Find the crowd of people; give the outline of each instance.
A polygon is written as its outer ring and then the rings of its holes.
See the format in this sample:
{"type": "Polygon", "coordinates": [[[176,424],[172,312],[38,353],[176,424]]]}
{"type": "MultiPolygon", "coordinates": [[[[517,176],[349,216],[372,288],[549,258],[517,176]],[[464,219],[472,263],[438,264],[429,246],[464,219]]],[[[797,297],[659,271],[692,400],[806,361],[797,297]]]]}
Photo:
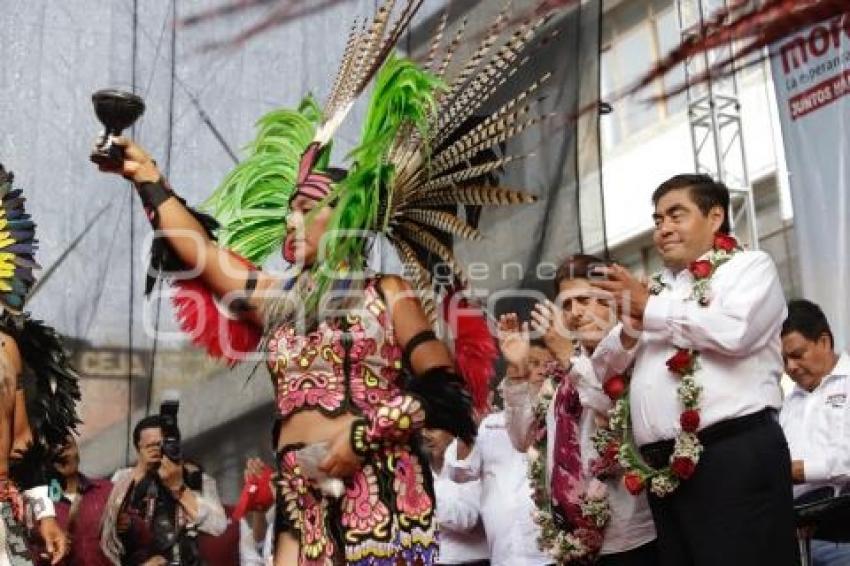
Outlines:
{"type": "MultiPolygon", "coordinates": [[[[499,400],[489,414],[478,415],[478,433],[472,445],[443,431],[426,428],[420,433],[433,477],[440,544],[439,565],[485,564],[541,566],[556,563],[593,563],[603,565],[796,564],[799,557],[793,505],[837,496],[848,491],[850,421],[847,416],[848,353],[837,351],[827,318],[816,304],[801,299],[786,304],[773,264],[764,252],[745,252],[733,245],[725,226],[729,196],[724,186],[707,178],[687,175],[668,180],[656,192],[656,244],[665,261],[660,290],[636,280],[616,264],[591,255],[571,255],[556,272],[549,301],[537,305],[526,322],[515,313],[501,315],[497,334],[506,369],[497,387],[499,400]],[[700,400],[691,426],[677,400],[683,379],[668,361],[678,351],[699,349],[699,362],[688,360],[699,377],[700,400]],[[607,518],[584,541],[591,548],[559,554],[556,529],[567,533],[588,522],[582,508],[588,496],[607,501],[607,518]],[[712,280],[710,302],[693,296],[700,260],[721,267],[715,253],[725,245],[728,264],[712,280]],[[628,438],[612,438],[610,420],[618,418],[617,404],[629,399],[628,438]],[[681,465],[678,435],[691,431],[700,445],[690,466],[681,465]],[[635,443],[644,465],[625,463],[623,443],[635,443]],[[671,487],[657,486],[657,469],[672,466],[671,487]],[[779,377],[785,372],[795,383],[784,396],[779,377]],[[645,297],[626,295],[639,284],[645,297]]],[[[270,499],[243,524],[242,556],[260,562],[272,556],[270,511],[275,503],[270,499]]],[[[816,539],[811,542],[814,565],[850,564],[850,545],[816,539]]],[[[255,465],[246,470],[246,477],[260,477],[255,465]]]]}
{"type": "MultiPolygon", "coordinates": [[[[47,499],[39,486],[28,499],[33,516],[5,523],[5,563],[18,564],[21,557],[66,564],[224,564],[238,552],[242,564],[310,565],[355,564],[527,565],[570,564],[632,565],[797,564],[799,537],[811,537],[795,528],[794,505],[830,499],[847,492],[850,467],[848,403],[850,357],[837,349],[825,314],[809,300],[786,301],[773,262],[765,252],[743,250],[729,231],[729,191],[705,175],[683,175],[665,181],[654,193],[655,243],[665,268],[646,280],[605,259],[586,255],[570,255],[557,270],[547,301],[536,304],[525,321],[519,313],[502,313],[492,336],[504,364],[484,410],[477,410],[448,348],[433,332],[420,302],[398,276],[373,277],[360,284],[364,304],[342,323],[317,319],[305,337],[290,323],[278,328],[265,343],[278,398],[278,416],[274,429],[277,462],[247,461],[243,499],[228,518],[211,477],[182,455],[162,415],[146,417],[132,431],[138,462],[105,481],[81,474],[79,454],[73,434],[51,447],[47,499]],[[785,396],[779,382],[784,372],[796,384],[785,396]],[[239,535],[214,546],[228,527],[239,535]]],[[[235,260],[209,241],[203,248],[220,262],[201,262],[196,247],[169,235],[169,241],[219,294],[235,293],[251,323],[266,324],[263,312],[275,306],[253,290],[288,285],[235,260]]],[[[207,232],[164,184],[153,161],[136,145],[121,139],[124,149],[123,172],[137,184],[156,226],[203,239],[207,232]]],[[[321,181],[295,189],[287,241],[296,261],[313,262],[329,215],[321,181]]],[[[850,562],[850,545],[819,540],[815,531],[811,551],[815,565],[838,565],[850,562]]],[[[19,375],[24,366],[7,334],[5,365],[19,375]]],[[[8,454],[15,463],[18,432],[8,454]]]]}
{"type": "MultiPolygon", "coordinates": [[[[74,433],[79,389],[55,331],[30,318],[23,307],[34,280],[35,227],[9,174],[0,173],[0,566],[36,564],[160,566],[233,563],[285,566],[579,565],[636,566],[792,566],[800,559],[798,540],[810,540],[815,565],[850,564],[850,546],[825,539],[815,522],[798,532],[794,506],[840,498],[850,481],[849,357],[836,344],[824,313],[807,300],[787,302],[769,254],[743,249],[731,234],[729,190],[706,175],[677,174],[653,192],[654,242],[664,268],[646,279],[605,258],[572,254],[559,267],[546,300],[524,312],[502,312],[496,322],[469,297],[467,275],[452,248],[453,237],[480,238],[476,207],[532,204],[536,197],[498,184],[502,169],[523,157],[504,153],[513,138],[544,119],[530,116],[546,74],[521,86],[519,68],[548,39],[535,37],[546,21],[516,24],[501,12],[478,50],[448,74],[460,35],[441,51],[442,27],[424,65],[392,54],[420,2],[408,0],[396,21],[389,0],[368,26],[355,26],[327,103],[322,108],[308,95],[296,109],[279,109],[260,119],[254,144],[199,212],[185,203],[144,148],[106,128],[91,157],[101,170],[132,182],[154,231],[149,274],[167,278],[177,289],[174,302],[180,325],[211,355],[234,365],[260,354],[274,386],[273,461],[246,461],[244,495],[231,513],[225,511],[212,478],[182,453],[175,411],[145,418],[135,425],[136,464],[104,480],[83,476],[74,433]],[[330,166],[333,136],[355,103],[371,85],[365,120],[345,170],[330,166]],[[391,276],[371,267],[372,244],[378,237],[392,245],[405,270],[391,276]],[[269,270],[269,257],[282,253],[287,270],[269,270]],[[779,381],[785,371],[796,384],[785,396],[779,381]]],[[[141,100],[125,93],[101,92],[101,120],[128,123],[121,108],[138,117],[141,100]]]]}
{"type": "MultiPolygon", "coordinates": [[[[725,229],[729,192],[706,177],[685,175],[663,183],[655,193],[656,243],[665,263],[663,273],[641,282],[615,263],[584,254],[566,258],[553,280],[550,299],[535,306],[524,322],[516,312],[501,315],[495,333],[506,369],[494,385],[490,412],[477,414],[475,440],[427,424],[405,441],[423,457],[422,484],[431,485],[434,530],[440,533],[433,563],[444,565],[499,565],[596,564],[605,565],[796,564],[799,556],[793,504],[834,497],[846,491],[850,466],[847,408],[848,353],[837,351],[825,314],[805,299],[785,302],[773,264],[765,253],[741,250],[725,229]],[[698,379],[698,403],[683,402],[681,390],[689,374],[698,379]],[[793,389],[783,396],[779,380],[784,371],[795,382],[793,389]],[[712,287],[696,290],[695,282],[710,278],[712,287]],[[708,262],[712,272],[700,272],[701,260],[708,262]],[[678,352],[690,352],[681,362],[672,360],[678,352]]],[[[280,557],[281,507],[289,504],[285,467],[252,459],[245,464],[245,490],[235,520],[239,522],[241,564],[313,564],[309,560],[280,557]]],[[[194,530],[216,535],[225,529],[224,515],[209,478],[190,491],[166,467],[158,475],[194,530]]],[[[161,461],[162,436],[154,419],[140,422],[133,437],[140,455],[137,467],[117,473],[110,501],[125,501],[128,485],[138,486],[154,461],[161,461]]],[[[131,541],[128,546],[115,546],[118,558],[156,547],[131,533],[137,525],[116,515],[116,529],[103,528],[103,540],[131,541]]],[[[850,546],[815,538],[812,552],[815,564],[838,565],[850,561],[850,546]]],[[[323,499],[338,506],[355,493],[357,474],[332,472],[327,475],[346,478],[341,500],[317,487],[323,499]]],[[[98,483],[80,477],[77,490],[105,506],[106,498],[98,483]]],[[[83,513],[76,528],[91,528],[94,542],[71,547],[77,552],[98,551],[96,521],[85,526],[83,513]]],[[[363,517],[380,516],[384,509],[377,499],[365,506],[363,517]]],[[[311,500],[304,498],[288,509],[306,511],[311,500]]],[[[304,476],[295,458],[288,468],[304,476]]],[[[348,528],[348,524],[327,522],[329,528],[348,528]]],[[[310,495],[304,483],[298,496],[310,495]]]]}

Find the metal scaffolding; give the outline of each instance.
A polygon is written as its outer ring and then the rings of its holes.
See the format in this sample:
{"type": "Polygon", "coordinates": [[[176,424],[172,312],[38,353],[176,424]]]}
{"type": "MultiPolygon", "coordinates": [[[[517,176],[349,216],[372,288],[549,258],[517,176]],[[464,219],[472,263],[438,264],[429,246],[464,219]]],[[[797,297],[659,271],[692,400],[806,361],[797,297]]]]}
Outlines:
{"type": "MultiPolygon", "coordinates": [[[[749,179],[740,112],[740,106],[736,73],[731,73],[728,77],[709,80],[689,87],[687,91],[688,114],[696,172],[707,174],[723,182],[729,187],[732,199],[731,224],[737,235],[749,249],[757,249],[759,245],[757,221],[753,194],[749,179]]],[[[687,40],[700,32],[704,25],[718,9],[725,7],[727,0],[676,0],[682,41],[687,40]]],[[[692,78],[702,75],[716,61],[734,57],[735,45],[731,42],[708,53],[702,53],[688,59],[685,64],[685,77],[689,84],[692,78]]]]}

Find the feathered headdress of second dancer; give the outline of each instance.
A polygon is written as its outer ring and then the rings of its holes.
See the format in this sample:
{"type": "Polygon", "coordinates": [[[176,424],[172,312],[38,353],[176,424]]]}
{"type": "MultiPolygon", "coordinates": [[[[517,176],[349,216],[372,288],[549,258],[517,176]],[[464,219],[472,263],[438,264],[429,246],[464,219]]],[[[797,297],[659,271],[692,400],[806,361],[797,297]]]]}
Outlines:
{"type": "Polygon", "coordinates": [[[78,376],[57,332],[41,321],[33,319],[23,308],[35,281],[34,271],[40,268],[33,258],[39,243],[35,237],[36,226],[24,206],[26,200],[21,190],[13,187],[14,175],[0,166],[0,330],[15,340],[25,367],[18,386],[25,391],[27,414],[29,418],[33,441],[24,452],[13,452],[10,464],[10,474],[18,487],[26,490],[45,483],[45,473],[50,451],[61,447],[80,422],[76,410],[76,404],[80,399],[78,376]]]}
{"type": "MultiPolygon", "coordinates": [[[[452,321],[455,355],[478,407],[484,406],[497,352],[483,314],[463,300],[448,300],[451,295],[466,286],[466,276],[450,245],[454,236],[475,240],[482,237],[476,226],[460,217],[461,207],[498,206],[535,202],[534,196],[492,184],[492,175],[523,156],[501,155],[494,149],[546,118],[533,115],[534,93],[549,76],[543,76],[494,111],[486,112],[508,81],[528,59],[533,40],[547,18],[525,21],[506,33],[507,8],[500,13],[469,58],[455,65],[453,59],[463,39],[465,21],[446,47],[442,42],[448,15],[442,17],[423,65],[392,54],[395,44],[422,1],[407,1],[399,17],[391,24],[394,1],[385,1],[368,28],[354,25],[331,93],[323,111],[309,95],[296,110],[275,110],[262,118],[248,157],[233,170],[204,206],[220,222],[219,242],[257,265],[282,248],[286,230],[285,219],[289,202],[298,194],[334,206],[320,260],[293,285],[305,294],[308,309],[316,309],[325,292],[340,283],[340,273],[364,270],[370,238],[363,234],[382,234],[393,244],[405,268],[405,275],[419,294],[427,314],[436,324],[440,299],[446,307],[441,314],[452,321]],[[351,164],[346,174],[329,167],[331,139],[359,95],[375,79],[360,142],[349,154],[351,164]],[[442,286],[437,286],[431,270],[440,263],[442,286]]],[[[196,333],[193,301],[178,300],[176,305],[187,329],[196,333]]],[[[271,309],[272,317],[288,316],[286,311],[271,309]]]]}

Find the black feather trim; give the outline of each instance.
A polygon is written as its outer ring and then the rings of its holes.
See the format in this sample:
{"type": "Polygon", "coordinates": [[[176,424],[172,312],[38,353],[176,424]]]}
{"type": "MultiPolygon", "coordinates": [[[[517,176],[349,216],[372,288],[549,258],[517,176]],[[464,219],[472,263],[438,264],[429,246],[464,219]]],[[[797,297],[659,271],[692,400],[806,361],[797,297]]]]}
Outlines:
{"type": "Polygon", "coordinates": [[[69,434],[76,432],[77,425],[81,423],[76,410],[77,403],[81,398],[78,373],[71,364],[70,357],[64,346],[61,338],[56,330],[39,320],[32,319],[29,314],[13,315],[6,313],[0,319],[0,326],[15,340],[20,351],[25,368],[22,380],[27,402],[27,411],[33,436],[47,446],[60,446],[69,434]]]}
{"type": "Polygon", "coordinates": [[[24,491],[47,483],[45,469],[48,462],[48,453],[44,446],[41,442],[34,442],[29,444],[23,451],[13,451],[10,458],[9,465],[9,473],[11,478],[20,491],[24,491]]]}
{"type": "MultiPolygon", "coordinates": [[[[153,240],[150,253],[150,262],[146,276],[145,291],[146,297],[151,293],[160,277],[168,273],[187,270],[186,266],[173,251],[166,238],[157,236],[153,240]]],[[[200,223],[211,240],[216,240],[215,233],[220,224],[212,216],[187,206],[184,199],[176,197],[184,206],[189,213],[200,223]]]]}
{"type": "Polygon", "coordinates": [[[406,388],[407,392],[417,397],[423,404],[426,416],[425,421],[425,427],[446,430],[467,443],[471,443],[476,435],[476,428],[472,415],[472,402],[471,397],[465,386],[463,379],[451,369],[439,367],[431,369],[419,376],[413,377],[408,383],[406,388]]]}

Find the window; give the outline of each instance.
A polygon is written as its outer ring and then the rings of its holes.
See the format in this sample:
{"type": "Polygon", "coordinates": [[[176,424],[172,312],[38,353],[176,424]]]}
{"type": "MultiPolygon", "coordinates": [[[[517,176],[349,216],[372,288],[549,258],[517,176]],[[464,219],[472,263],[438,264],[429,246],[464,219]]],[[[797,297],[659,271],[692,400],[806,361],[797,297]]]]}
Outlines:
{"type": "MultiPolygon", "coordinates": [[[[657,62],[680,42],[678,14],[674,0],[630,0],[605,13],[603,25],[603,46],[600,60],[601,70],[601,95],[603,100],[609,99],[629,88],[657,62]]],[[[614,112],[602,119],[602,137],[605,150],[609,150],[631,136],[668,117],[686,110],[686,95],[683,93],[662,101],[647,101],[683,83],[685,78],[684,68],[680,67],[649,85],[637,94],[614,101],[614,112]]]]}
{"type": "MultiPolygon", "coordinates": [[[[655,19],[660,56],[664,57],[680,44],[681,38],[679,20],[676,8],[672,6],[661,13],[655,19]]],[[[678,66],[670,71],[663,79],[665,91],[669,91],[685,83],[686,76],[684,66],[678,66]]],[[[666,109],[668,116],[686,110],[687,102],[687,94],[683,92],[668,99],[666,109]]]]}

